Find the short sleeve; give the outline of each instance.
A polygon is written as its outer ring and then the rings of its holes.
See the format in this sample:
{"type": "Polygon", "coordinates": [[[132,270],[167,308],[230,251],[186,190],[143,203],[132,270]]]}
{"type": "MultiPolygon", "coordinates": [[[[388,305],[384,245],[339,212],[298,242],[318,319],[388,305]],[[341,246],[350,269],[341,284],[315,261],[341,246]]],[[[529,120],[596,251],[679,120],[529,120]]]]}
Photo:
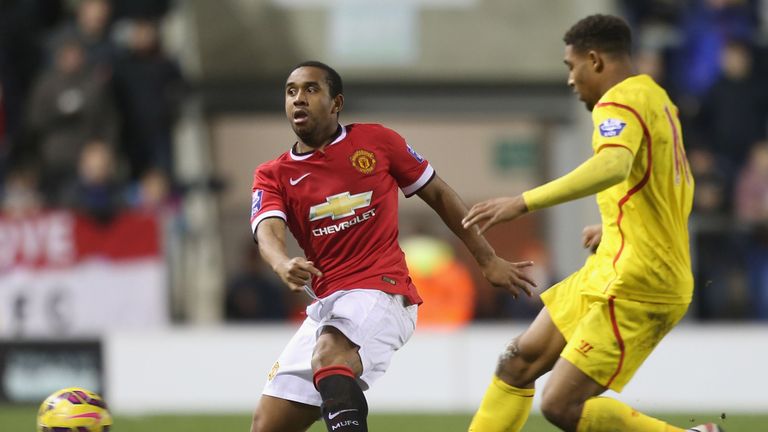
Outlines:
{"type": "Polygon", "coordinates": [[[644,135],[644,128],[642,119],[636,107],[612,102],[602,102],[595,107],[592,114],[594,130],[593,135],[593,149],[596,154],[605,146],[622,146],[627,148],[633,155],[637,153],[642,143],[644,135]]]}
{"type": "Polygon", "coordinates": [[[413,149],[400,135],[393,131],[387,130],[388,151],[390,164],[389,169],[390,173],[406,197],[410,197],[430,182],[435,173],[429,162],[413,149]]]}
{"type": "Polygon", "coordinates": [[[255,234],[259,223],[266,218],[275,217],[281,218],[287,222],[287,219],[283,197],[274,175],[268,166],[261,166],[255,170],[252,191],[252,198],[250,222],[252,231],[255,234]]]}

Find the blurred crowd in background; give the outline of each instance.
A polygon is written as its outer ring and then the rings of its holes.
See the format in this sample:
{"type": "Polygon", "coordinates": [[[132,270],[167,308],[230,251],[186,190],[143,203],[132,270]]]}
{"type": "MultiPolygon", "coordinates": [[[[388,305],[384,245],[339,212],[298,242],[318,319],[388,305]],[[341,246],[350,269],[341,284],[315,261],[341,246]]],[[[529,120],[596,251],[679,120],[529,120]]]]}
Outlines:
{"type": "Polygon", "coordinates": [[[44,208],[70,208],[79,210],[106,224],[119,211],[132,208],[153,211],[171,203],[174,189],[172,132],[185,89],[183,76],[175,60],[165,53],[161,44],[160,24],[170,5],[168,1],[84,0],[75,3],[59,0],[12,0],[0,2],[0,169],[2,205],[4,213],[23,217],[44,208]]]}
{"type": "MultiPolygon", "coordinates": [[[[42,209],[71,207],[105,223],[122,210],[156,211],[171,208],[181,198],[174,174],[173,130],[188,87],[177,61],[162,48],[162,19],[172,5],[170,0],[0,0],[0,194],[3,214],[24,217],[42,209]]],[[[768,23],[763,21],[767,2],[756,0],[620,0],[620,11],[634,29],[638,70],[651,75],[667,89],[680,110],[688,159],[697,183],[692,222],[692,252],[696,274],[696,296],[691,315],[699,319],[768,319],[768,50],[768,23]]],[[[494,311],[477,313],[474,280],[449,239],[420,235],[402,240],[412,274],[428,305],[422,310],[420,321],[450,326],[462,325],[474,319],[529,319],[541,305],[536,301],[513,302],[502,294],[494,311]]],[[[292,297],[260,259],[251,241],[243,249],[241,270],[229,278],[224,301],[225,317],[231,321],[282,321],[299,318],[306,300],[292,297]]]]}
{"type": "Polygon", "coordinates": [[[768,24],[763,22],[765,2],[736,0],[666,1],[628,1],[623,1],[625,14],[635,31],[638,67],[651,75],[666,88],[679,108],[688,158],[696,180],[696,191],[692,224],[692,249],[696,273],[695,315],[703,319],[754,318],[768,320],[768,141],[766,135],[768,120],[768,24]]]}

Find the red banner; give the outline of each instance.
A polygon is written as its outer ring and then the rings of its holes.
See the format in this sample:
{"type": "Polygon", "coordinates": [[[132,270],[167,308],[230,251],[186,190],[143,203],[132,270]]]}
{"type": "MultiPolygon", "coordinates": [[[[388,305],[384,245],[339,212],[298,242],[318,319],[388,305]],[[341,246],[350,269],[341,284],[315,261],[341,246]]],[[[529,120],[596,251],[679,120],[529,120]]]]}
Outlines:
{"type": "Polygon", "coordinates": [[[100,224],[88,218],[64,211],[45,213],[35,217],[20,219],[11,219],[0,215],[0,272],[21,266],[37,268],[71,266],[91,258],[105,259],[114,261],[136,259],[158,256],[160,252],[160,235],[157,221],[154,215],[139,213],[125,213],[118,216],[108,224],[100,224]]]}
{"type": "Polygon", "coordinates": [[[63,210],[23,219],[0,217],[0,336],[95,336],[112,329],[147,329],[167,325],[169,320],[166,266],[161,249],[161,233],[158,222],[153,215],[129,213],[119,215],[108,224],[100,224],[88,218],[63,210]]]}

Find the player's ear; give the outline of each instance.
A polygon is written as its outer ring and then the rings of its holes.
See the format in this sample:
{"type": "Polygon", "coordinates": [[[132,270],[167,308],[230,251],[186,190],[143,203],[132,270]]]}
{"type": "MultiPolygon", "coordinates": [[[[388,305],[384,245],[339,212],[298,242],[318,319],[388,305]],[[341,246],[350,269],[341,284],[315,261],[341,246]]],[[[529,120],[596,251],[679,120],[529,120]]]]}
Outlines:
{"type": "Polygon", "coordinates": [[[343,94],[338,94],[334,99],[332,107],[332,113],[338,114],[342,111],[344,102],[344,98],[343,94]]]}
{"type": "Polygon", "coordinates": [[[588,60],[591,67],[593,71],[599,73],[603,71],[604,65],[604,61],[602,55],[596,51],[590,50],[587,55],[588,55],[588,60]]]}

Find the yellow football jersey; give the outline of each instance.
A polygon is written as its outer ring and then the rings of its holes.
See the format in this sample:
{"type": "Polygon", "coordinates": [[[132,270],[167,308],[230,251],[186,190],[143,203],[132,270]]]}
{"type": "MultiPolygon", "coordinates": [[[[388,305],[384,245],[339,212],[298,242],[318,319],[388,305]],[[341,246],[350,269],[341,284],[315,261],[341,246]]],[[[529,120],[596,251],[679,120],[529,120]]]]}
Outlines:
{"type": "Polygon", "coordinates": [[[596,254],[588,260],[590,286],[586,289],[636,301],[662,303],[686,303],[691,301],[693,285],[690,258],[688,219],[692,206],[694,181],[685,153],[677,109],[664,90],[647,75],[637,75],[624,80],[605,93],[592,112],[594,126],[593,149],[596,153],[608,146],[623,146],[635,155],[630,175],[626,180],[597,194],[597,202],[601,213],[603,237],[596,254]]]}

